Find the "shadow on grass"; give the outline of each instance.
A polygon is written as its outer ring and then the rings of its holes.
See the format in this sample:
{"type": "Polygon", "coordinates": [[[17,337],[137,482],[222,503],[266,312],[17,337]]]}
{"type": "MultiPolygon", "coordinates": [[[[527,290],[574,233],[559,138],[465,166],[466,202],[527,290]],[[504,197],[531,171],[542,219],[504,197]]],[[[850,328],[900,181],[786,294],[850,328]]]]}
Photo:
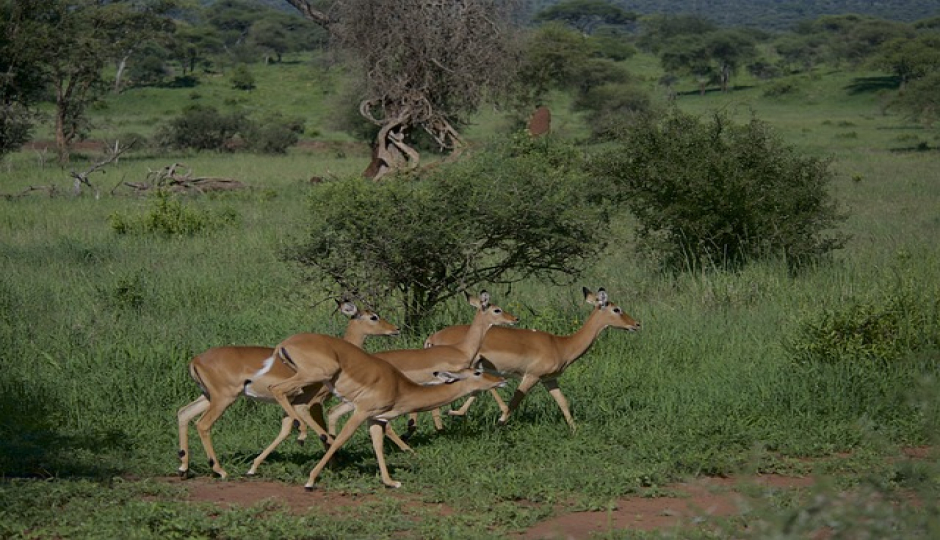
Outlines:
{"type": "Polygon", "coordinates": [[[124,472],[119,465],[101,457],[105,454],[127,455],[130,451],[127,434],[116,431],[76,434],[64,434],[56,423],[54,411],[55,403],[43,401],[42,397],[50,394],[24,381],[9,377],[0,388],[0,476],[19,478],[79,477],[109,478],[124,472]]]}
{"type": "Polygon", "coordinates": [[[851,95],[855,95],[865,93],[872,93],[884,90],[898,90],[901,81],[896,77],[892,76],[881,76],[879,77],[859,77],[854,79],[853,82],[845,87],[846,91],[851,95]]]}

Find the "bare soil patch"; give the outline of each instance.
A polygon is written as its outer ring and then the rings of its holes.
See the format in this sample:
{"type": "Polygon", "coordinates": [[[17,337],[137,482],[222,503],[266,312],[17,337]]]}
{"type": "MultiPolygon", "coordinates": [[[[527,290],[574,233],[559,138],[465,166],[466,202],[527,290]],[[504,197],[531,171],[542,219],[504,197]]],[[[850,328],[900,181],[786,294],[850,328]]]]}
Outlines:
{"type": "MultiPolygon", "coordinates": [[[[526,540],[564,540],[586,538],[593,534],[615,529],[640,530],[646,531],[695,525],[713,517],[731,517],[741,512],[748,498],[741,488],[757,486],[778,489],[799,489],[811,487],[814,482],[812,478],[774,475],[763,475],[750,478],[701,478],[660,488],[656,493],[669,493],[666,495],[625,497],[617,501],[615,507],[607,511],[574,512],[561,505],[555,507],[555,516],[543,521],[515,537],[526,540]]],[[[267,500],[274,500],[287,506],[292,512],[301,514],[313,509],[319,512],[339,512],[374,500],[374,496],[317,490],[307,493],[301,485],[254,479],[238,479],[223,481],[206,477],[183,480],[189,490],[189,501],[214,503],[220,506],[251,506],[267,500]]],[[[437,503],[424,508],[426,512],[446,515],[450,511],[437,503]]],[[[417,498],[407,504],[422,505],[417,498]]],[[[178,478],[167,478],[166,482],[179,482],[178,478]]]]}

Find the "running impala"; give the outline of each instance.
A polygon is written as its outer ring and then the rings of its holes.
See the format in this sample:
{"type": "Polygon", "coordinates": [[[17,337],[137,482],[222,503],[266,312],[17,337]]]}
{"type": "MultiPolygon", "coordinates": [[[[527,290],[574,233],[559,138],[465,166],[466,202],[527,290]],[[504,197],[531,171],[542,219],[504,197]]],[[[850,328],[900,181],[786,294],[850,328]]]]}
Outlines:
{"type": "MultiPolygon", "coordinates": [[[[435,372],[455,372],[471,367],[478,355],[485,336],[496,325],[514,325],[519,319],[498,307],[490,304],[490,297],[486,291],[482,291],[478,297],[467,296],[467,301],[477,309],[474,319],[459,339],[446,346],[435,347],[434,349],[412,349],[381,351],[373,354],[396,368],[413,381],[423,385],[436,383],[435,372]]],[[[329,434],[335,435],[338,418],[352,410],[354,404],[345,402],[331,410],[328,417],[329,434]]],[[[440,431],[444,427],[440,417],[440,410],[431,410],[436,429],[440,431]]],[[[416,429],[417,413],[410,415],[409,426],[409,433],[416,429]]]]}
{"type": "MultiPolygon", "coordinates": [[[[196,356],[189,364],[189,372],[202,390],[202,396],[178,410],[180,477],[185,477],[189,469],[188,425],[197,415],[202,415],[195,424],[213,471],[224,479],[228,474],[221,466],[213,448],[210,432],[213,425],[229,407],[242,395],[250,399],[274,403],[275,400],[268,390],[269,386],[292,377],[295,372],[283,363],[275,360],[273,348],[253,346],[224,346],[210,349],[196,356]]],[[[323,419],[322,404],[330,392],[318,384],[306,388],[292,399],[298,411],[300,434],[298,441],[305,441],[308,426],[314,429],[326,446],[331,442],[323,419]],[[317,420],[310,413],[311,407],[316,407],[317,420]]],[[[398,335],[400,330],[371,311],[361,311],[351,302],[341,302],[338,309],[350,319],[343,339],[361,348],[368,335],[398,335]]],[[[264,459],[289,435],[294,424],[290,417],[285,416],[278,436],[254,462],[248,474],[253,474],[264,459]]],[[[397,436],[390,434],[390,438],[397,444],[397,436]]]]}
{"type": "MultiPolygon", "coordinates": [[[[558,384],[558,379],[568,367],[586,353],[605,328],[610,327],[634,332],[640,329],[640,323],[627,314],[617,305],[609,301],[607,292],[602,288],[595,294],[585,287],[582,290],[586,302],[595,305],[594,310],[578,331],[568,336],[560,336],[537,330],[506,328],[495,328],[486,334],[479,355],[483,366],[505,375],[522,378],[508,406],[502,401],[497,392],[491,391],[502,412],[499,423],[504,424],[536,383],[542,382],[556,402],[570,428],[576,431],[576,425],[569,410],[569,405],[558,384]]],[[[434,351],[441,345],[458,342],[468,333],[468,326],[451,326],[429,336],[424,345],[434,351]]],[[[470,397],[459,410],[450,411],[451,415],[464,416],[474,399],[470,397]]]]}
{"type": "Polygon", "coordinates": [[[367,421],[383,484],[397,489],[402,484],[390,478],[384,458],[384,436],[388,421],[404,414],[435,409],[467,395],[497,388],[505,384],[505,379],[477,370],[465,369],[455,373],[438,372],[431,375],[446,384],[417,384],[390,364],[346,342],[330,336],[309,333],[292,336],[275,347],[278,357],[297,371],[297,375],[289,380],[271,387],[271,391],[290,417],[297,419],[297,413],[288,397],[293,392],[320,381],[339,398],[354,404],[354,412],[325,454],[311,472],[304,489],[312,490],[318,476],[334,454],[353,434],[361,424],[367,421]]]}

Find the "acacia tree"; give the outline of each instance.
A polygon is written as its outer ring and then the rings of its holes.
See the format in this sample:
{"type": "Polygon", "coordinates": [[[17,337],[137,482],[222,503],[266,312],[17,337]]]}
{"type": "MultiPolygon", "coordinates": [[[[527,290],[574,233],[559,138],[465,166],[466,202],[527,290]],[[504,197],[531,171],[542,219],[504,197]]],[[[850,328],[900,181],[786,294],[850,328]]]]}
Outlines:
{"type": "Polygon", "coordinates": [[[485,98],[499,92],[510,79],[507,75],[508,67],[517,57],[512,35],[508,30],[515,2],[495,0],[464,0],[460,2],[445,2],[429,0],[345,0],[333,2],[328,10],[318,10],[310,0],[286,0],[306,17],[328,29],[335,43],[362,64],[363,83],[359,109],[360,114],[379,128],[374,145],[374,159],[368,175],[377,179],[390,172],[418,166],[420,155],[412,143],[416,130],[422,130],[431,136],[441,150],[458,156],[465,146],[459,130],[465,115],[476,110],[485,98]]]}

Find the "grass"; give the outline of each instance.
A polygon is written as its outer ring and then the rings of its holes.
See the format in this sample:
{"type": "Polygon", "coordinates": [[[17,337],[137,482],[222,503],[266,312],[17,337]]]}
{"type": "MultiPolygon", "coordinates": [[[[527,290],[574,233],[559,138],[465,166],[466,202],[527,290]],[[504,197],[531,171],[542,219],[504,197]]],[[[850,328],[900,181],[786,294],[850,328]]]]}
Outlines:
{"type": "MultiPolygon", "coordinates": [[[[368,437],[361,432],[344,448],[342,465],[323,472],[321,490],[370,496],[373,502],[339,513],[317,508],[298,516],[272,501],[252,508],[221,508],[182,502],[187,484],[160,482],[177,468],[175,410],[198,395],[185,367],[191,356],[209,347],[226,344],[271,344],[301,330],[340,334],[345,322],[299,272],[279,258],[279,250],[303,232],[308,177],[357,173],[367,154],[293,149],[287,156],[221,155],[132,156],[92,179],[106,192],[120,180],[141,181],[147,170],[182,161],[199,175],[235,177],[258,188],[249,192],[186,200],[194,212],[234,216],[226,226],[189,236],[119,235],[108,225],[111,214],[142,216],[152,210],[152,200],[111,196],[0,199],[0,348],[6,375],[0,382],[0,536],[14,538],[103,538],[504,537],[552,514],[555,503],[576,509],[605,508],[618,498],[692,476],[761,471],[821,474],[844,488],[873,485],[889,499],[912,492],[935,499],[940,476],[929,462],[917,470],[889,460],[904,446],[937,445],[939,351],[928,347],[889,365],[798,363],[787,348],[806,322],[856,304],[884,305],[899,294],[924,299],[927,314],[940,298],[940,252],[937,247],[940,195],[936,152],[898,152],[909,132],[926,141],[933,136],[879,110],[877,94],[849,92],[858,73],[830,72],[800,83],[799,95],[773,99],[762,94],[763,83],[728,94],[681,95],[678,105],[701,113],[719,107],[765,119],[802,150],[833,157],[833,192],[846,208],[852,241],[832,262],[795,277],[776,264],[756,264],[734,274],[663,275],[651,270],[630,250],[630,217],[623,216],[606,253],[583,275],[583,285],[607,288],[613,299],[644,324],[638,335],[609,330],[560,380],[580,429],[572,435],[547,391],[536,387],[504,429],[493,426],[499,413],[489,397],[481,397],[466,420],[449,419],[447,431],[432,435],[426,418],[411,456],[388,449],[389,467],[405,487],[397,493],[381,490],[368,437]],[[408,497],[454,509],[444,518],[404,505],[408,497]]],[[[569,334],[587,316],[579,286],[557,287],[527,281],[510,290],[490,290],[496,302],[521,317],[523,326],[569,334]]],[[[222,102],[240,95],[217,80],[199,88],[134,91],[110,100],[101,122],[119,131],[145,131],[200,92],[200,100],[222,102]]],[[[213,430],[216,448],[230,473],[242,471],[278,430],[278,407],[245,402],[234,405],[213,430]]],[[[239,107],[279,107],[319,123],[326,108],[318,97],[333,91],[316,69],[300,64],[269,68],[284,77],[259,86],[239,107]]],[[[22,152],[3,164],[1,185],[5,193],[55,183],[68,189],[67,172],[53,166],[39,167],[35,153],[22,152]]],[[[262,477],[286,482],[298,489],[321,450],[286,443],[261,469],[262,477]]],[[[741,518],[752,530],[785,529],[787,516],[799,515],[812,498],[768,498],[768,508],[741,518]]],[[[888,516],[905,532],[933,531],[929,511],[913,508],[888,516]]],[[[846,518],[828,506],[835,532],[890,511],[877,505],[846,518]]],[[[429,324],[435,328],[468,320],[465,305],[447,305],[429,324]]],[[[424,336],[408,334],[392,341],[372,339],[369,348],[418,347],[424,336]]],[[[192,437],[195,475],[209,475],[197,438],[192,437]]],[[[576,118],[558,109],[559,122],[570,134],[584,133],[576,118]]],[[[495,114],[481,117],[474,136],[481,137],[500,120],[495,114]]],[[[324,131],[325,138],[340,142],[344,137],[324,131]]],[[[691,530],[685,538],[708,537],[691,530]]]]}

